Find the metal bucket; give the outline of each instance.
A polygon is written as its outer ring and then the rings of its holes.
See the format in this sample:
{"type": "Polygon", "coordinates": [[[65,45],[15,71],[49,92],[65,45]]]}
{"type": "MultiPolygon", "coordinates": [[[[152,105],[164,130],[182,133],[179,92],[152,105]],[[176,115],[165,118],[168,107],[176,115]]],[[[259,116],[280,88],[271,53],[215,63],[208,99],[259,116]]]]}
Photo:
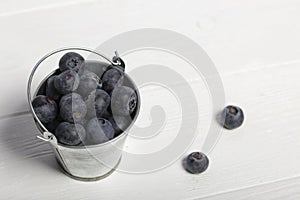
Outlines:
{"type": "MultiPolygon", "coordinates": [[[[43,80],[39,82],[37,87],[32,93],[32,84],[34,76],[37,70],[45,60],[56,54],[71,51],[83,51],[98,56],[106,61],[108,65],[121,69],[120,64],[122,63],[112,61],[105,56],[94,51],[84,48],[64,48],[51,52],[40,59],[33,69],[28,80],[27,91],[28,103],[35,122],[41,133],[38,138],[50,143],[56,156],[58,162],[62,167],[66,173],[66,174],[75,179],[85,181],[93,181],[101,179],[112,173],[117,167],[121,159],[122,151],[127,135],[128,131],[138,116],[140,104],[140,96],[136,86],[132,80],[125,73],[124,84],[134,89],[136,92],[138,99],[138,105],[131,117],[132,121],[130,125],[123,133],[109,141],[98,145],[82,146],[70,146],[64,145],[58,142],[54,134],[48,131],[46,127],[39,120],[34,111],[32,104],[32,98],[39,94],[42,90],[48,77],[57,71],[53,71],[43,78],[43,80]]],[[[102,61],[98,63],[103,63],[102,61]]]]}

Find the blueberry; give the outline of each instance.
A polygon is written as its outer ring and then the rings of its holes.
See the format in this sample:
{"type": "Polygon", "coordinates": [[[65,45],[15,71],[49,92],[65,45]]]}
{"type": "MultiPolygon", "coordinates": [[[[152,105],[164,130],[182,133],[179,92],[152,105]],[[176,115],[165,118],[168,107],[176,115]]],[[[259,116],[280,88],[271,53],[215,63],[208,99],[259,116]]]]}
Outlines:
{"type": "Polygon", "coordinates": [[[203,172],[206,171],[209,165],[209,160],[207,156],[203,153],[199,152],[194,152],[190,154],[184,159],[184,166],[187,171],[193,174],[198,174],[203,172]]]}
{"type": "Polygon", "coordinates": [[[99,82],[100,78],[94,73],[92,72],[88,72],[80,76],[80,83],[78,87],[77,91],[81,96],[85,97],[87,96],[98,87],[99,82]]]}
{"type": "Polygon", "coordinates": [[[80,68],[78,73],[81,74],[83,74],[87,72],[91,72],[95,73],[98,77],[102,77],[104,73],[107,69],[107,68],[109,65],[108,63],[99,61],[89,60],[87,61],[85,61],[83,66],[80,68]]]}
{"type": "Polygon", "coordinates": [[[81,125],[86,126],[89,121],[87,118],[85,118],[79,122],[81,125]]]}
{"type": "Polygon", "coordinates": [[[224,128],[231,130],[237,128],[241,126],[244,120],[244,114],[241,108],[238,108],[240,107],[229,105],[231,106],[228,106],[224,109],[222,114],[222,118],[224,121],[224,128]]]}
{"type": "Polygon", "coordinates": [[[103,118],[108,119],[112,117],[112,115],[109,111],[108,113],[108,109],[106,110],[102,113],[101,118],[103,118]]]}
{"type": "Polygon", "coordinates": [[[96,117],[100,118],[104,112],[106,112],[107,109],[110,103],[110,97],[104,90],[100,89],[96,89],[95,91],[90,94],[85,102],[87,106],[88,112],[88,117],[91,118],[96,117]]]}
{"type": "Polygon", "coordinates": [[[74,71],[70,70],[67,70],[56,76],[54,80],[54,85],[57,90],[60,94],[66,94],[70,93],[74,91],[78,88],[80,81],[79,75],[74,71]]]}
{"type": "Polygon", "coordinates": [[[56,89],[54,85],[54,80],[56,76],[56,75],[49,77],[46,84],[46,96],[50,97],[51,98],[57,102],[60,100],[61,96],[61,94],[59,94],[59,93],[56,89]]]}
{"type": "Polygon", "coordinates": [[[79,124],[74,124],[66,122],[63,122],[59,124],[55,131],[55,135],[59,143],[66,144],[64,145],[69,145],[73,146],[78,145],[83,141],[86,139],[86,132],[83,126],[79,124]]]}
{"type": "Polygon", "coordinates": [[[85,143],[93,145],[96,144],[100,144],[108,141],[114,137],[114,130],[111,123],[107,120],[103,118],[92,118],[88,123],[86,128],[87,132],[87,142],[85,143]]]}
{"type": "Polygon", "coordinates": [[[73,52],[68,52],[60,59],[59,64],[59,68],[61,72],[63,72],[67,70],[72,70],[70,69],[76,70],[83,65],[84,61],[84,59],[80,54],[73,52]]]}
{"type": "Polygon", "coordinates": [[[121,134],[123,132],[128,128],[132,121],[133,120],[129,117],[131,116],[112,116],[114,117],[109,117],[108,120],[109,121],[111,122],[112,126],[113,127],[115,132],[115,136],[117,136],[121,134]]]}
{"type": "Polygon", "coordinates": [[[113,68],[112,68],[108,70],[103,74],[102,81],[102,88],[109,93],[115,88],[115,87],[120,86],[123,84],[124,76],[123,72],[120,70],[113,68]]]}
{"type": "Polygon", "coordinates": [[[137,96],[134,90],[131,88],[124,86],[120,86],[122,87],[116,87],[113,91],[111,97],[111,108],[113,115],[120,115],[124,116],[129,115],[136,109],[137,103],[137,96]]]}
{"type": "Polygon", "coordinates": [[[57,115],[58,111],[57,105],[55,101],[49,97],[42,95],[38,95],[40,96],[35,97],[33,101],[32,100],[32,105],[35,113],[40,121],[43,123],[48,123],[55,119],[57,115]]]}
{"type": "Polygon", "coordinates": [[[61,99],[59,104],[60,110],[60,115],[62,119],[68,122],[73,122],[77,123],[81,122],[84,118],[87,112],[86,104],[85,103],[80,95],[76,93],[69,93],[71,94],[64,95],[61,99]]]}
{"type": "Polygon", "coordinates": [[[43,123],[43,124],[47,129],[49,131],[53,133],[55,132],[55,130],[57,127],[61,122],[62,121],[56,118],[54,120],[48,123],[43,123]]]}

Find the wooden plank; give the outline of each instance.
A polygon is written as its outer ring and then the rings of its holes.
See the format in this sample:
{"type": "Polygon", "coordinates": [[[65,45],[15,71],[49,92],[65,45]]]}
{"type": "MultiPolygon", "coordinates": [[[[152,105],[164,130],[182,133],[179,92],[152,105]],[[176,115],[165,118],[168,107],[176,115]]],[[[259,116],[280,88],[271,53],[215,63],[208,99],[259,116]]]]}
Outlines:
{"type": "MultiPolygon", "coordinates": [[[[219,199],[299,199],[299,190],[300,162],[298,158],[300,150],[299,121],[300,116],[299,93],[300,82],[299,55],[299,1],[273,1],[269,0],[221,3],[193,0],[188,3],[184,1],[151,1],[145,2],[135,1],[105,1],[90,3],[50,4],[50,1],[34,1],[30,4],[9,8],[10,3],[0,2],[0,24],[1,28],[0,47],[0,90],[4,93],[0,99],[0,150],[1,154],[0,169],[0,191],[2,199],[119,199],[125,197],[129,199],[192,199],[196,198],[219,199]],[[141,27],[154,27],[170,29],[189,36],[203,47],[215,63],[224,83],[226,102],[239,105],[245,110],[246,120],[243,127],[232,132],[224,130],[221,138],[210,154],[211,164],[207,173],[198,176],[190,175],[182,169],[180,160],[169,167],[154,173],[139,175],[116,172],[106,179],[95,183],[84,183],[75,181],[65,176],[58,167],[48,145],[35,139],[37,131],[29,114],[26,99],[26,84],[31,68],[40,57],[51,50],[64,46],[86,46],[94,48],[112,36],[122,32],[141,27]]],[[[209,127],[211,116],[209,96],[202,79],[193,76],[190,81],[199,103],[200,117],[199,135],[189,150],[200,150],[209,127]]],[[[166,95],[165,91],[157,87],[143,89],[143,96],[150,98],[149,102],[145,102],[139,125],[147,125],[149,121],[150,100],[157,94],[166,95]]],[[[176,131],[181,117],[177,107],[168,109],[171,119],[163,133],[170,135],[176,131]]],[[[155,146],[154,140],[150,140],[148,146],[139,141],[128,140],[126,150],[133,152],[152,151],[155,146]]],[[[145,63],[145,57],[138,57],[130,61],[130,69],[137,67],[136,63],[145,63]]],[[[170,137],[161,137],[160,145],[168,144],[170,137]]],[[[178,61],[169,62],[179,70],[178,61]]],[[[172,97],[167,97],[163,103],[173,102],[172,97]]],[[[127,161],[125,156],[120,166],[125,166],[127,161]]]]}
{"type": "Polygon", "coordinates": [[[253,199],[260,200],[264,200],[268,199],[277,200],[283,199],[290,200],[295,200],[299,199],[300,195],[299,186],[300,188],[300,177],[295,177],[297,178],[293,178],[285,180],[281,180],[271,183],[259,185],[235,191],[222,193],[223,194],[213,195],[209,197],[198,198],[194,198],[192,199],[214,200],[223,200],[238,199],[249,200],[253,199]]]}
{"type": "MultiPolygon", "coordinates": [[[[0,17],[6,17],[14,15],[18,15],[26,13],[29,13],[37,11],[51,9],[57,7],[65,7],[76,4],[80,4],[89,2],[93,2],[91,0],[87,1],[77,0],[59,0],[61,1],[55,0],[31,0],[23,1],[11,0],[9,1],[1,1],[0,4],[0,17]]],[[[94,3],[95,0],[93,0],[94,3]]]]}
{"type": "MultiPolygon", "coordinates": [[[[20,198],[20,195],[25,198],[36,198],[50,199],[57,195],[65,199],[74,197],[78,199],[87,198],[93,199],[100,198],[117,199],[123,196],[133,199],[175,199],[204,197],[225,192],[238,190],[262,184],[266,184],[280,180],[300,176],[300,171],[299,167],[300,137],[298,133],[299,126],[299,107],[298,103],[299,95],[296,91],[300,84],[298,80],[299,75],[298,65],[284,66],[275,70],[270,68],[243,73],[237,73],[224,78],[224,85],[228,95],[228,103],[237,103],[242,106],[246,114],[246,120],[243,127],[234,131],[223,131],[222,137],[209,155],[211,162],[210,168],[205,174],[197,176],[188,174],[182,169],[180,159],[168,168],[149,174],[135,175],[118,172],[104,180],[91,184],[86,184],[71,180],[58,171],[52,154],[47,147],[34,140],[34,135],[38,132],[34,127],[30,114],[6,119],[0,121],[1,142],[0,146],[3,162],[0,174],[6,181],[1,183],[2,190],[6,197],[20,198]],[[16,182],[20,188],[24,188],[22,194],[11,194],[3,191],[14,191],[16,182]],[[24,187],[30,181],[34,188],[24,187]],[[253,81],[253,76],[258,83],[248,87],[253,81]],[[44,179],[48,181],[46,185],[39,184],[44,179]],[[34,191],[43,191],[37,195],[34,191]],[[18,171],[21,164],[23,171],[18,171]],[[19,180],[20,175],[23,179],[19,180]],[[48,189],[49,185],[52,189],[48,189]]],[[[210,121],[202,121],[199,131],[199,135],[194,142],[189,151],[200,150],[210,121]]],[[[163,134],[170,132],[177,133],[176,120],[180,120],[180,113],[176,114],[163,134]]],[[[140,152],[140,141],[133,142],[129,139],[126,146],[132,152],[140,152]]],[[[297,195],[295,187],[287,185],[288,192],[297,195]]],[[[236,199],[244,199],[249,192],[242,192],[236,199]]],[[[210,114],[205,112],[201,114],[203,119],[208,118],[210,114]]],[[[126,157],[123,157],[120,168],[126,164],[126,157]]],[[[170,143],[167,137],[161,143],[162,145],[170,143]]],[[[152,145],[144,146],[143,150],[149,148],[151,151],[152,145]]],[[[278,191],[278,196],[288,194],[278,191]]],[[[160,90],[147,90],[152,93],[160,90]]],[[[200,103],[200,107],[208,105],[200,103]]],[[[155,140],[148,140],[149,144],[155,140]]],[[[271,193],[266,193],[266,197],[271,193]]],[[[274,197],[270,195],[270,199],[274,197]]]]}
{"type": "Polygon", "coordinates": [[[216,64],[220,74],[234,73],[267,67],[273,67],[291,63],[299,63],[298,56],[298,47],[300,43],[298,35],[299,30],[297,9],[300,5],[298,1],[279,1],[275,3],[265,0],[262,4],[252,1],[245,4],[234,3],[230,4],[221,4],[217,6],[212,2],[192,1],[188,4],[180,1],[165,1],[158,3],[154,1],[152,3],[142,4],[137,1],[124,2],[110,1],[55,7],[49,9],[13,15],[8,17],[0,17],[1,34],[0,41],[1,45],[0,50],[1,60],[0,87],[1,91],[6,91],[6,98],[0,98],[0,105],[3,109],[0,116],[11,114],[15,112],[23,112],[26,105],[26,85],[28,76],[34,64],[46,53],[58,48],[68,46],[83,46],[94,48],[106,40],[119,33],[141,27],[155,27],[173,30],[188,36],[203,47],[216,64]],[[167,9],[169,18],[165,18],[165,11],[171,4],[175,6],[171,9],[167,9]],[[258,6],[255,17],[252,11],[254,6],[258,6]],[[7,85],[13,85],[8,92],[7,85]],[[179,15],[182,11],[189,13],[179,15]],[[155,17],[151,15],[155,9],[155,17]],[[171,18],[174,23],[170,23],[171,18]],[[254,29],[256,34],[252,34],[254,29]],[[284,36],[285,40],[281,40],[284,36]]]}

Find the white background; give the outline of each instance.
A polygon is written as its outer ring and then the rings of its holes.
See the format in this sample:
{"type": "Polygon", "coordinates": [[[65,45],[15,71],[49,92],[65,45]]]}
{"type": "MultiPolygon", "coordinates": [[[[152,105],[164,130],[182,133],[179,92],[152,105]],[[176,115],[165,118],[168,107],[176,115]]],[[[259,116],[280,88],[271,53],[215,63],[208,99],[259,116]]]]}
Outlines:
{"type": "MultiPolygon", "coordinates": [[[[205,1],[199,0],[181,1],[169,0],[133,1],[101,0],[43,0],[13,1],[1,0],[0,5],[0,108],[0,199],[65,199],[79,200],[84,199],[207,199],[300,199],[300,136],[299,132],[300,126],[300,80],[300,36],[300,2],[296,0],[249,0],[205,1]],[[80,46],[94,48],[114,35],[139,28],[160,28],[172,30],[188,36],[204,48],[215,64],[223,81],[227,104],[239,104],[245,110],[246,120],[243,127],[234,131],[223,131],[221,139],[210,154],[211,165],[206,173],[198,176],[188,174],[182,169],[180,160],[164,170],[149,174],[135,175],[116,172],[104,180],[90,183],[76,181],[64,175],[57,164],[49,145],[34,138],[38,132],[30,115],[26,99],[26,85],[30,71],[39,58],[48,52],[61,47],[72,46],[80,46]]],[[[200,149],[209,124],[210,112],[204,109],[210,106],[204,93],[199,92],[199,110],[203,109],[200,118],[199,134],[189,151],[200,149]]],[[[191,82],[195,90],[204,87],[202,80],[191,82]]],[[[147,123],[146,111],[139,120],[140,124],[147,123]]],[[[176,132],[177,126],[170,124],[166,131],[176,132]]],[[[142,95],[149,96],[152,90],[145,88],[142,95]]],[[[129,141],[126,148],[130,150],[135,144],[129,141]]],[[[174,111],[175,119],[181,112],[174,111]]],[[[121,164],[126,162],[126,157],[121,164]]]]}

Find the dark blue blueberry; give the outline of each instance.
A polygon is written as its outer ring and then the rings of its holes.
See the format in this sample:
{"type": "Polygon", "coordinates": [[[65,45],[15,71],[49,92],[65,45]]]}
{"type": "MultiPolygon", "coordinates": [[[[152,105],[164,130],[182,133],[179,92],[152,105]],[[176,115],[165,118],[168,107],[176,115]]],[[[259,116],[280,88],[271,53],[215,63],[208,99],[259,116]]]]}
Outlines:
{"type": "Polygon", "coordinates": [[[114,130],[111,123],[107,120],[102,118],[92,118],[88,123],[86,128],[87,132],[87,140],[85,144],[88,145],[88,144],[91,145],[100,144],[108,141],[114,137],[114,130]]]}
{"type": "Polygon", "coordinates": [[[109,112],[107,111],[109,110],[105,110],[102,114],[100,118],[104,118],[107,119],[112,117],[111,113],[109,112]]]}
{"type": "Polygon", "coordinates": [[[78,123],[84,126],[87,124],[88,120],[88,119],[85,118],[87,117],[84,118],[80,121],[78,123]]]}
{"type": "Polygon", "coordinates": [[[225,108],[222,114],[222,117],[224,121],[224,128],[231,130],[237,128],[241,126],[244,120],[244,114],[241,108],[238,108],[240,107],[230,105],[225,108]]]}
{"type": "Polygon", "coordinates": [[[90,118],[98,117],[98,118],[102,117],[102,115],[107,109],[110,103],[110,96],[104,90],[100,89],[96,89],[95,91],[90,94],[85,102],[87,106],[88,111],[88,115],[86,115],[90,118]]]}
{"type": "Polygon", "coordinates": [[[57,127],[61,122],[61,120],[60,120],[56,118],[57,119],[55,119],[52,121],[48,123],[45,123],[43,124],[47,129],[49,131],[52,133],[55,133],[55,131],[57,127]]]}
{"type": "Polygon", "coordinates": [[[136,109],[137,105],[137,96],[134,90],[131,88],[124,86],[120,86],[122,87],[116,87],[113,91],[111,97],[111,108],[113,115],[120,115],[124,116],[129,115],[136,109]]]}
{"type": "Polygon", "coordinates": [[[83,141],[86,139],[86,132],[83,126],[79,124],[74,124],[66,122],[63,122],[59,124],[55,131],[55,135],[59,143],[66,144],[64,145],[69,145],[73,146],[78,145],[83,141]]]}
{"type": "Polygon", "coordinates": [[[62,119],[68,122],[72,122],[79,123],[83,120],[87,112],[86,104],[85,103],[80,95],[76,93],[71,93],[62,97],[59,104],[60,110],[60,115],[62,119]]]}
{"type": "Polygon", "coordinates": [[[46,96],[50,97],[51,98],[57,102],[59,102],[60,98],[61,98],[61,94],[57,91],[54,85],[54,80],[56,76],[56,75],[49,77],[46,84],[46,96]]]}
{"type": "Polygon", "coordinates": [[[100,78],[94,73],[92,72],[88,72],[80,76],[80,83],[78,87],[77,91],[81,96],[85,97],[89,95],[90,93],[96,89],[99,83],[100,78]]]}
{"type": "Polygon", "coordinates": [[[73,52],[68,52],[60,59],[59,64],[59,68],[61,72],[63,72],[67,70],[76,70],[84,64],[84,59],[80,54],[73,52]]]}
{"type": "Polygon", "coordinates": [[[83,74],[87,72],[91,72],[95,73],[98,77],[102,77],[104,73],[107,69],[107,68],[109,65],[108,63],[99,61],[89,60],[87,61],[85,61],[84,65],[80,68],[78,73],[81,74],[83,74]]]}
{"type": "Polygon", "coordinates": [[[40,121],[43,123],[48,123],[52,121],[56,118],[58,111],[57,105],[55,101],[49,97],[42,95],[38,95],[40,96],[35,97],[33,101],[32,100],[32,105],[35,113],[40,121]]]}
{"type": "Polygon", "coordinates": [[[187,171],[193,174],[197,174],[202,173],[207,170],[207,169],[209,165],[209,160],[207,156],[203,153],[199,152],[194,152],[190,154],[184,159],[184,166],[187,171]]]}
{"type": "Polygon", "coordinates": [[[103,74],[102,81],[102,88],[109,93],[116,87],[121,86],[123,84],[124,76],[123,72],[120,70],[113,68],[112,68],[108,70],[103,74]]]}
{"type": "Polygon", "coordinates": [[[128,128],[132,121],[133,120],[129,117],[131,116],[116,116],[107,118],[111,123],[113,128],[114,128],[115,132],[115,136],[117,136],[121,134],[123,132],[128,128]]]}
{"type": "Polygon", "coordinates": [[[67,70],[56,76],[54,80],[54,85],[57,91],[61,94],[66,94],[70,93],[74,91],[78,88],[80,82],[80,78],[78,74],[74,71],[70,70],[67,70]]]}

